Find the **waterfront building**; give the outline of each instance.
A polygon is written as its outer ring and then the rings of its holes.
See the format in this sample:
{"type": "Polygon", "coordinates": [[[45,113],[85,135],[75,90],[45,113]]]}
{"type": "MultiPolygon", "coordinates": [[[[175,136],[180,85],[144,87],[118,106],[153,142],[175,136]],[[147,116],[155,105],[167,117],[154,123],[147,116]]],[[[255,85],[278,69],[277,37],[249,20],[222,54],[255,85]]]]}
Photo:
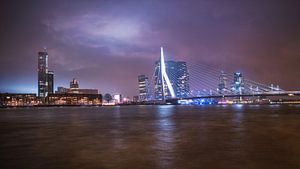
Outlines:
{"type": "Polygon", "coordinates": [[[118,104],[122,103],[122,95],[120,94],[115,94],[113,97],[115,103],[118,104]]]}
{"type": "MultiPolygon", "coordinates": [[[[165,61],[165,65],[166,73],[173,88],[176,97],[179,98],[183,98],[188,96],[189,92],[189,74],[187,68],[186,62],[178,61],[180,62],[173,61],[169,60],[171,61],[165,61]]],[[[172,98],[171,93],[168,89],[167,83],[163,83],[161,76],[162,76],[160,71],[161,63],[160,61],[156,61],[155,63],[155,67],[154,80],[155,78],[154,87],[154,95],[156,100],[163,100],[163,96],[165,98],[172,98]]]]}
{"type": "Polygon", "coordinates": [[[189,75],[186,62],[179,61],[178,63],[177,61],[177,66],[176,87],[176,96],[177,98],[181,98],[188,97],[189,91],[190,93],[189,86],[189,75]]]}
{"type": "Polygon", "coordinates": [[[100,94],[87,94],[69,93],[56,93],[54,94],[49,94],[48,99],[48,104],[51,105],[101,105],[102,103],[102,95],[100,94]]]}
{"type": "MultiPolygon", "coordinates": [[[[163,85],[162,81],[163,81],[161,72],[160,67],[160,61],[156,61],[155,64],[154,81],[155,79],[154,86],[154,99],[157,100],[163,100],[163,90],[162,85],[163,85]]],[[[164,83],[164,88],[166,88],[165,84],[164,83]]]]}
{"type": "Polygon", "coordinates": [[[138,76],[139,93],[139,101],[147,101],[149,98],[149,81],[148,77],[144,75],[139,75],[141,76],[138,76]]]}
{"type": "Polygon", "coordinates": [[[46,97],[47,97],[49,93],[53,93],[54,89],[54,72],[48,70],[48,54],[45,48],[44,51],[42,51],[38,52],[38,97],[44,100],[44,102],[46,97]]]}
{"type": "Polygon", "coordinates": [[[231,90],[232,89],[233,94],[240,95],[242,95],[244,86],[243,77],[241,73],[240,72],[236,72],[235,74],[234,72],[234,77],[232,86],[231,90]]]}
{"type": "Polygon", "coordinates": [[[44,51],[38,52],[38,97],[43,98],[47,97],[48,93],[48,54],[46,50],[46,48],[44,51]]]}
{"type": "Polygon", "coordinates": [[[221,71],[220,77],[219,77],[218,92],[219,94],[224,95],[226,94],[227,82],[227,77],[226,73],[223,72],[225,71],[221,71]]]}
{"type": "Polygon", "coordinates": [[[79,88],[79,84],[77,80],[74,77],[70,83],[70,88],[61,87],[61,86],[57,88],[56,94],[62,94],[66,93],[73,94],[99,94],[98,89],[83,89],[79,88]]]}
{"type": "Polygon", "coordinates": [[[52,71],[48,71],[47,75],[48,77],[47,76],[48,80],[47,78],[48,82],[48,94],[50,94],[54,93],[54,72],[52,71]]]}
{"type": "Polygon", "coordinates": [[[0,93],[0,106],[19,106],[33,106],[38,104],[38,102],[36,94],[32,93],[0,93]]]}

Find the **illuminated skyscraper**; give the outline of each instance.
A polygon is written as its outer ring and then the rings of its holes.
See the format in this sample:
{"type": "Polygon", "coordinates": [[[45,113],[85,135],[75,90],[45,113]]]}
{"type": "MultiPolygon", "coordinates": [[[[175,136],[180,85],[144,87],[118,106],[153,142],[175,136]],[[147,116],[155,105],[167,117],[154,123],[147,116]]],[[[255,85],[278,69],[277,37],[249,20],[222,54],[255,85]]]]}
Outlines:
{"type": "MultiPolygon", "coordinates": [[[[162,100],[165,98],[171,98],[172,96],[170,91],[167,85],[168,84],[163,81],[165,81],[162,77],[162,75],[160,70],[160,66],[161,62],[160,61],[156,61],[155,64],[155,99],[158,100],[162,100]],[[164,89],[163,87],[164,85],[164,89]]],[[[165,61],[165,70],[166,74],[174,92],[174,96],[175,95],[176,79],[176,62],[174,61],[165,61]]]]}
{"type": "Polygon", "coordinates": [[[38,97],[44,98],[47,97],[48,93],[48,54],[46,50],[46,48],[44,51],[40,52],[38,52],[38,97]]]}
{"type": "Polygon", "coordinates": [[[221,74],[219,78],[218,93],[222,95],[225,95],[226,93],[227,81],[227,77],[225,73],[223,72],[225,71],[221,71],[221,74]]]}
{"type": "Polygon", "coordinates": [[[48,77],[48,93],[50,94],[54,93],[54,72],[52,71],[48,71],[47,75],[48,75],[47,79],[48,77]]]}
{"type": "Polygon", "coordinates": [[[148,77],[144,76],[146,75],[141,75],[139,76],[138,76],[139,92],[139,100],[141,101],[145,101],[149,99],[149,82],[148,77]]]}
{"type": "Polygon", "coordinates": [[[183,98],[188,96],[189,92],[189,74],[187,69],[187,65],[186,62],[183,62],[181,61],[176,63],[176,82],[176,90],[175,88],[176,93],[176,97],[179,98],[183,98]]]}
{"type": "Polygon", "coordinates": [[[162,95],[163,91],[162,87],[163,83],[162,85],[162,79],[160,71],[160,61],[156,61],[155,64],[154,81],[155,79],[154,90],[154,99],[157,100],[163,100],[163,93],[162,95]]]}
{"type": "Polygon", "coordinates": [[[48,54],[45,48],[44,51],[42,51],[38,52],[38,97],[42,98],[46,98],[47,97],[49,93],[54,93],[54,72],[52,71],[48,71],[48,54]]]}
{"type": "MultiPolygon", "coordinates": [[[[154,95],[156,100],[162,100],[174,97],[180,98],[187,97],[189,93],[189,76],[187,68],[186,62],[166,61],[165,62],[163,57],[161,60],[155,62],[155,72],[154,76],[155,80],[154,95]]],[[[163,56],[163,52],[162,55],[160,56],[163,56]]]]}
{"type": "Polygon", "coordinates": [[[243,92],[244,84],[242,74],[238,72],[234,73],[234,81],[232,86],[232,90],[234,94],[239,95],[241,95],[243,92]]]}

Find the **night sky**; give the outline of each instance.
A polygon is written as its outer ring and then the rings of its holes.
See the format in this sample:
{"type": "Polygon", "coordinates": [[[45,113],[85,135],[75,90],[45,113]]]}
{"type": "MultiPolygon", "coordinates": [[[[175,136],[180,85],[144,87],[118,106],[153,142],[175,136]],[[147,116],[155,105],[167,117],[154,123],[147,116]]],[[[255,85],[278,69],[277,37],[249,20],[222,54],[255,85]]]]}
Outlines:
{"type": "Polygon", "coordinates": [[[285,90],[300,90],[300,0],[282,0],[158,0],[118,0],[104,0],[100,1],[86,0],[34,0],[9,1],[1,3],[0,10],[1,16],[0,25],[0,92],[37,92],[37,52],[46,46],[49,54],[49,69],[55,71],[55,86],[63,86],[68,87],[70,80],[74,77],[78,79],[81,88],[97,88],[102,93],[120,93],[130,96],[137,95],[137,76],[141,74],[152,75],[155,60],[159,59],[159,46],[164,46],[167,59],[182,60],[188,63],[200,63],[230,72],[235,71],[240,71],[249,78],[258,82],[279,84],[285,90]]]}

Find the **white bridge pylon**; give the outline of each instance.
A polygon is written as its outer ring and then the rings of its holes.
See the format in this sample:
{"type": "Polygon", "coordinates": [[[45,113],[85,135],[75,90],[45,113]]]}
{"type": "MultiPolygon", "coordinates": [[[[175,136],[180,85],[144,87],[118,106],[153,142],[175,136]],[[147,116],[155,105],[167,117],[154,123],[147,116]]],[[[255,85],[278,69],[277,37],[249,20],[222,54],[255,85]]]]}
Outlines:
{"type": "Polygon", "coordinates": [[[172,98],[175,98],[176,97],[175,94],[174,90],[168,76],[167,76],[165,63],[164,56],[163,47],[161,47],[161,54],[160,63],[161,71],[162,89],[163,99],[165,99],[164,82],[165,81],[167,85],[167,87],[170,93],[172,98]]]}

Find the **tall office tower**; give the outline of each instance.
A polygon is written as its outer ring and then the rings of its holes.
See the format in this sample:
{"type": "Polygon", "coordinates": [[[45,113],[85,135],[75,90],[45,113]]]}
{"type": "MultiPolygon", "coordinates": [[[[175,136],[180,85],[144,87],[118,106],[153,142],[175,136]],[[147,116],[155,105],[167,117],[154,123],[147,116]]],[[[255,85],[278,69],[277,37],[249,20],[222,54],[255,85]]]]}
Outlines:
{"type": "MultiPolygon", "coordinates": [[[[155,64],[155,72],[154,76],[155,78],[154,95],[155,100],[163,100],[166,98],[170,98],[171,96],[171,94],[168,88],[167,84],[164,80],[162,76],[163,76],[161,72],[161,61],[156,61],[155,64]]],[[[171,74],[176,74],[174,73],[175,69],[173,64],[173,71],[172,68],[172,63],[169,62],[171,61],[167,61],[166,63],[165,61],[165,71],[169,79],[169,81],[173,88],[174,90],[174,76],[170,77],[168,76],[171,74]]],[[[172,62],[174,63],[173,60],[172,62]]]]}
{"type": "Polygon", "coordinates": [[[38,52],[38,97],[43,98],[47,97],[48,95],[48,54],[46,50],[46,48],[44,51],[38,52]]]}
{"type": "Polygon", "coordinates": [[[78,81],[77,81],[74,77],[70,83],[70,89],[78,89],[79,87],[78,81]]]}
{"type": "Polygon", "coordinates": [[[219,77],[218,92],[219,94],[224,95],[226,94],[227,80],[227,75],[223,72],[225,71],[221,71],[220,77],[219,77]]]}
{"type": "Polygon", "coordinates": [[[54,72],[52,71],[48,71],[47,75],[48,75],[47,79],[48,77],[48,93],[50,94],[54,93],[54,72]]]}
{"type": "Polygon", "coordinates": [[[235,73],[234,74],[234,81],[232,86],[233,94],[240,95],[244,92],[243,91],[244,86],[242,74],[238,72],[237,72],[235,73]]]}
{"type": "Polygon", "coordinates": [[[189,91],[189,74],[187,69],[187,65],[186,62],[179,61],[181,62],[177,62],[177,77],[176,93],[176,97],[181,98],[188,97],[189,91]]]}
{"type": "Polygon", "coordinates": [[[146,75],[141,75],[139,76],[138,77],[139,93],[139,100],[142,101],[147,101],[149,98],[149,82],[148,77],[144,76],[146,75]]]}
{"type": "MultiPolygon", "coordinates": [[[[187,97],[189,93],[189,76],[186,63],[187,62],[165,61],[165,70],[167,75],[169,79],[169,81],[173,88],[175,95],[175,97],[180,98],[187,97]]],[[[173,97],[167,85],[167,83],[163,83],[161,76],[160,67],[161,62],[156,60],[155,65],[155,72],[154,76],[155,80],[155,88],[154,86],[155,98],[157,100],[163,100],[163,96],[165,98],[169,98],[173,97]]]]}
{"type": "MultiPolygon", "coordinates": [[[[176,96],[177,90],[177,62],[173,61],[165,61],[165,67],[166,73],[169,79],[170,83],[171,84],[174,91],[175,96],[176,96]]],[[[165,86],[164,91],[164,95],[166,99],[167,97],[167,99],[172,97],[172,95],[170,89],[168,87],[167,83],[165,83],[164,88],[165,86]]]]}
{"type": "Polygon", "coordinates": [[[163,95],[162,82],[163,78],[162,80],[162,75],[160,69],[160,61],[156,61],[155,64],[154,81],[155,79],[154,86],[154,99],[157,100],[163,100],[163,95]]]}

